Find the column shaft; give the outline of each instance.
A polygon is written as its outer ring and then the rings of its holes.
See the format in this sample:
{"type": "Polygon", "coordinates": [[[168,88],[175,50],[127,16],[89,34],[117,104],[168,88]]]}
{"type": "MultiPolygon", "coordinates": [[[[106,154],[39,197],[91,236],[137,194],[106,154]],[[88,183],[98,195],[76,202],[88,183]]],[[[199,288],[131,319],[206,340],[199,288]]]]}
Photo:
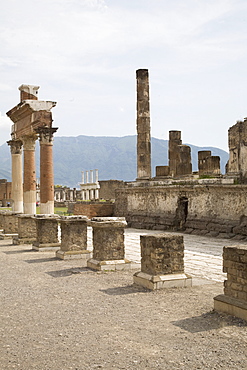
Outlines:
{"type": "Polygon", "coordinates": [[[36,214],[36,180],[35,157],[35,146],[36,136],[25,136],[23,138],[24,160],[24,185],[23,189],[24,207],[24,214],[36,214]]]}
{"type": "Polygon", "coordinates": [[[22,164],[22,142],[19,140],[12,140],[8,141],[8,146],[9,144],[11,149],[12,165],[12,183],[11,196],[13,201],[12,208],[13,212],[23,213],[23,187],[22,164]]]}
{"type": "Polygon", "coordinates": [[[137,85],[137,179],[147,179],[151,177],[151,146],[150,123],[150,119],[149,96],[149,84],[148,69],[141,69],[136,71],[137,85]]]}

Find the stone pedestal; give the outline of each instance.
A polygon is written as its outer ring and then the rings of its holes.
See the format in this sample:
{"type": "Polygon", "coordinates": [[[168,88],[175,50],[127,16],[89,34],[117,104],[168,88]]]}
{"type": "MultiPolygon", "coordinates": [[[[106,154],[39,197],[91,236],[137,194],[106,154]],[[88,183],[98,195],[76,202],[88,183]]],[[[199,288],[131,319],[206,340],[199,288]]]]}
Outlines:
{"type": "Polygon", "coordinates": [[[32,244],[32,249],[40,251],[53,250],[59,250],[61,245],[58,240],[58,224],[59,216],[55,215],[36,215],[35,217],[36,225],[37,237],[36,241],[32,244]]]}
{"type": "Polygon", "coordinates": [[[87,266],[90,268],[96,270],[122,270],[131,268],[131,263],[124,258],[125,254],[124,243],[124,229],[127,224],[125,218],[121,217],[117,218],[113,217],[94,217],[89,224],[93,229],[93,258],[87,261],[87,266]]]}
{"type": "Polygon", "coordinates": [[[87,250],[87,224],[88,218],[84,216],[65,216],[60,218],[61,230],[61,249],[56,252],[56,257],[62,259],[66,260],[77,259],[82,259],[86,261],[91,257],[90,251],[87,250]]]}
{"type": "Polygon", "coordinates": [[[20,214],[22,215],[18,215],[18,235],[13,237],[13,243],[14,245],[27,244],[31,244],[36,241],[37,234],[36,229],[36,222],[33,214],[28,215],[26,214],[20,214]]]}
{"type": "Polygon", "coordinates": [[[0,240],[6,239],[10,239],[14,237],[14,236],[18,236],[18,220],[17,215],[19,215],[19,213],[13,212],[4,212],[6,213],[2,213],[3,227],[3,233],[0,234],[0,240]]]}
{"type": "Polygon", "coordinates": [[[226,313],[237,317],[243,319],[247,321],[247,245],[239,245],[235,246],[224,247],[223,252],[223,272],[227,272],[227,279],[224,283],[224,294],[218,296],[214,298],[214,309],[217,311],[226,313]]]}
{"type": "Polygon", "coordinates": [[[141,271],[134,274],[134,283],[142,286],[151,290],[155,290],[163,288],[180,287],[192,286],[192,278],[184,273],[184,249],[183,236],[164,234],[156,234],[154,235],[146,235],[140,237],[141,245],[141,271]]]}

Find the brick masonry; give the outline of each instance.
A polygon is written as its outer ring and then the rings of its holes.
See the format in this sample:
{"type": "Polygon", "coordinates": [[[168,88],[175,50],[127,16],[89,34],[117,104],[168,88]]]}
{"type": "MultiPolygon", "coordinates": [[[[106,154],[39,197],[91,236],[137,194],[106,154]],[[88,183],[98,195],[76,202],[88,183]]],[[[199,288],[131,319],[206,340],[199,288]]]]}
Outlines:
{"type": "Polygon", "coordinates": [[[184,249],[183,236],[176,235],[162,234],[155,235],[144,235],[140,237],[141,245],[141,271],[148,274],[153,275],[160,275],[176,273],[184,273],[184,249]]]}
{"type": "Polygon", "coordinates": [[[229,247],[224,247],[223,252],[223,271],[227,273],[227,279],[224,283],[224,294],[230,297],[235,298],[246,303],[247,303],[247,246],[231,246],[229,247]]]}
{"type": "Polygon", "coordinates": [[[109,202],[79,202],[74,204],[74,209],[73,211],[74,215],[84,215],[88,217],[90,219],[94,217],[109,217],[113,216],[114,210],[114,204],[109,202]]]}

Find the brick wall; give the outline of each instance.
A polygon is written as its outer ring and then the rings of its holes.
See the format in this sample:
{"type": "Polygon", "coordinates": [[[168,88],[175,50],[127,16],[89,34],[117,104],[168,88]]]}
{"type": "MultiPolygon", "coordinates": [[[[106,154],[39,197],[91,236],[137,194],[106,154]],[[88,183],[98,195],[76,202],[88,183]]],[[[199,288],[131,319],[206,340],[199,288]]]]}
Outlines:
{"type": "Polygon", "coordinates": [[[79,202],[74,204],[74,215],[84,215],[88,217],[90,219],[93,217],[105,217],[109,216],[109,217],[113,216],[114,210],[114,205],[113,203],[103,202],[79,202]]]}
{"type": "Polygon", "coordinates": [[[225,295],[239,300],[247,303],[247,246],[230,246],[228,247],[224,247],[223,254],[223,271],[227,273],[227,279],[224,283],[224,293],[225,295]]]}

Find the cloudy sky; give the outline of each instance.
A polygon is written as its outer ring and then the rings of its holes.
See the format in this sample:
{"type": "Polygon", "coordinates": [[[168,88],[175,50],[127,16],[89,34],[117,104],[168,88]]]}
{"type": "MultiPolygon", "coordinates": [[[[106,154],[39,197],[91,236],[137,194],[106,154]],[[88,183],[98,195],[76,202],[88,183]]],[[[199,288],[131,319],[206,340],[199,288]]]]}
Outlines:
{"type": "Polygon", "coordinates": [[[57,101],[57,106],[53,109],[54,125],[60,127],[57,136],[91,135],[96,136],[120,136],[136,134],[135,110],[136,90],[135,70],[141,68],[149,68],[150,82],[151,130],[154,137],[167,139],[169,130],[181,130],[183,142],[203,146],[216,146],[227,150],[227,129],[237,121],[247,116],[246,88],[247,76],[246,70],[247,50],[247,0],[61,0],[9,0],[1,3],[0,25],[0,145],[9,139],[11,122],[6,118],[5,113],[19,102],[19,87],[22,83],[39,85],[39,99],[57,101]]]}

